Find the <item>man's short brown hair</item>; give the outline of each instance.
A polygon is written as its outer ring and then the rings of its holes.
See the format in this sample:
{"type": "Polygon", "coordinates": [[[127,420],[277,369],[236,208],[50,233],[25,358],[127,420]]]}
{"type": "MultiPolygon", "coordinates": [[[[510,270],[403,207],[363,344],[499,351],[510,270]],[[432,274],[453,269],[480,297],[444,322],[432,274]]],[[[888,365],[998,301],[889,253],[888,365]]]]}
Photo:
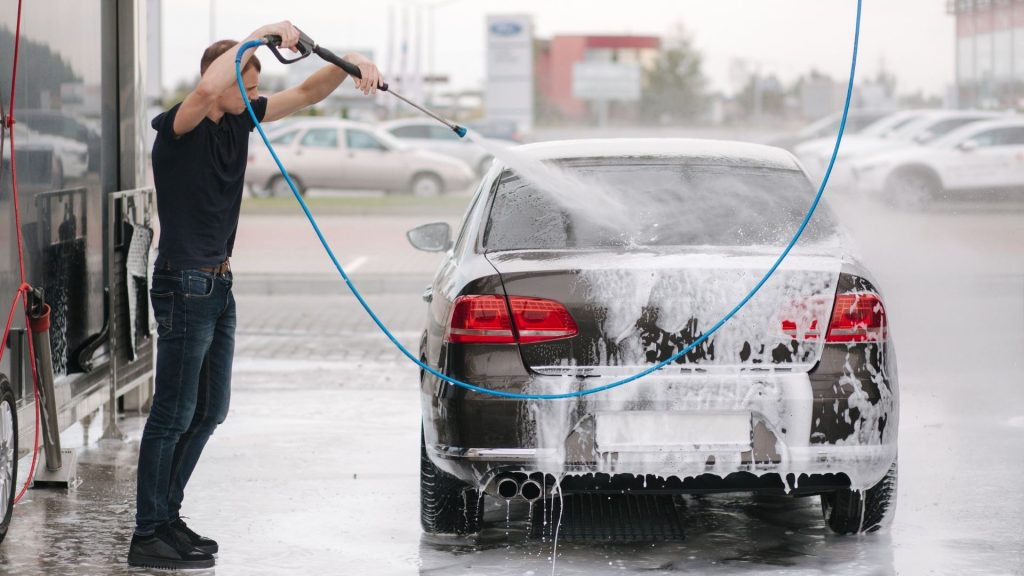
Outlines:
{"type": "MultiPolygon", "coordinates": [[[[201,61],[201,75],[205,73],[209,66],[221,55],[238,44],[236,41],[225,39],[212,43],[204,52],[201,61]]],[[[258,73],[261,72],[261,63],[255,55],[252,55],[246,63],[243,72],[247,71],[254,66],[258,73]]]]}

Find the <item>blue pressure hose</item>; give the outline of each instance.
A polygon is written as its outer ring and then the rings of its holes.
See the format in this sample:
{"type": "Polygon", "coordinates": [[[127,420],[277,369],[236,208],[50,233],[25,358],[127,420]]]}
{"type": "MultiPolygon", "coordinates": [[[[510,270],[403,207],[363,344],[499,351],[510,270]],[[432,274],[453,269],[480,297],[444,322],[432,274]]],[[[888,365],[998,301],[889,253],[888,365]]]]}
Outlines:
{"type": "Polygon", "coordinates": [[[509,392],[481,387],[452,378],[427,365],[403,346],[381,321],[352,282],[330,247],[310,210],[269,141],[258,120],[246,94],[241,74],[241,58],[246,50],[265,44],[265,40],[255,40],[247,42],[240,47],[236,55],[236,78],[244,103],[265,144],[335,267],[361,305],[389,340],[398,348],[400,352],[426,372],[453,385],[475,392],[506,398],[528,400],[552,400],[586,396],[615,388],[639,379],[672,363],[689,352],[712,335],[736,314],[762,287],[786,258],[801,236],[813,215],[821,199],[837,157],[847,121],[856,71],[862,10],[862,0],[858,0],[852,59],[842,118],[831,158],[819,189],[806,215],[791,240],[768,271],[745,297],[708,331],[686,347],[669,358],[638,373],[623,379],[594,388],[555,394],[530,394],[509,392]]]}

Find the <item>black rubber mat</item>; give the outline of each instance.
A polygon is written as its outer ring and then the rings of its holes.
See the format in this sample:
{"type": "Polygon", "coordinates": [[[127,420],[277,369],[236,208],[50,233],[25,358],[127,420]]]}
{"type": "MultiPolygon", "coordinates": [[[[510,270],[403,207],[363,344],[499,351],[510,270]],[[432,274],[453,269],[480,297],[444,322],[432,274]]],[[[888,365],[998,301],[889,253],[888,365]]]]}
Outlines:
{"type": "Polygon", "coordinates": [[[684,507],[669,495],[605,494],[573,494],[564,496],[561,501],[556,497],[543,506],[539,502],[534,505],[530,526],[530,535],[534,538],[553,538],[559,520],[560,506],[564,506],[558,536],[560,541],[601,542],[637,542],[680,541],[684,539],[684,507]]]}

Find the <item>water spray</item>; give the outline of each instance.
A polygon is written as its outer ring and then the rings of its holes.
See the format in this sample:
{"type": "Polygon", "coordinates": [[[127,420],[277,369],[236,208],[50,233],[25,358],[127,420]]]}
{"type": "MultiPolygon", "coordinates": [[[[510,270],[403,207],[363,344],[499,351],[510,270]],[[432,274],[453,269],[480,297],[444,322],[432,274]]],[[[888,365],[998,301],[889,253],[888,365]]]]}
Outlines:
{"type": "MultiPolygon", "coordinates": [[[[498,397],[523,400],[556,400],[588,396],[619,387],[644,377],[676,361],[712,336],[748,303],[771,277],[789,254],[804,232],[821,200],[838,155],[848,117],[857,66],[863,0],[857,0],[853,47],[843,112],[832,154],[818,191],[800,225],[785,248],[757,284],[721,319],[694,341],[670,357],[635,374],[600,386],[561,393],[541,394],[516,393],[482,387],[453,378],[428,365],[401,343],[383,323],[355,286],[335,255],[312,214],[266,135],[246,93],[242,77],[241,59],[246,50],[267,44],[276,54],[281,38],[272,36],[243,43],[236,52],[236,81],[247,110],[263,141],[329,257],[350,290],[378,328],[401,353],[424,372],[450,384],[466,390],[498,397]]],[[[317,53],[320,57],[341,67],[354,76],[362,78],[358,67],[330,53],[302,34],[298,45],[299,57],[289,60],[278,54],[278,59],[287,64],[317,53]]],[[[389,90],[386,85],[378,88],[389,92],[452,129],[461,137],[466,134],[466,129],[450,122],[389,90]]]]}
{"type": "MultiPolygon", "coordinates": [[[[318,44],[303,32],[297,29],[300,35],[296,48],[298,55],[290,58],[285,57],[279,50],[281,42],[281,37],[277,35],[268,35],[263,40],[280,62],[287,65],[292,64],[313,54],[318,56],[325,61],[337,66],[354,78],[363,78],[360,69],[354,64],[345,60],[318,44]]],[[[378,90],[390,93],[397,98],[428,116],[436,120],[455,132],[461,138],[466,136],[467,129],[443,117],[423,106],[390,89],[388,83],[382,83],[377,86],[378,90]]]]}

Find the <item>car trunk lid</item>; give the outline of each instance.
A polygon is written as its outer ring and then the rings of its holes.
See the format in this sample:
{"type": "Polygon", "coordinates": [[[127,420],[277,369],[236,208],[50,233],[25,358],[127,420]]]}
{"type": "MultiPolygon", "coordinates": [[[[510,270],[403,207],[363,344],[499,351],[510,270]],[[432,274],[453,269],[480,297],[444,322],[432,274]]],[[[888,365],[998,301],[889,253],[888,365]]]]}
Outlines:
{"type": "MultiPolygon", "coordinates": [[[[628,375],[668,359],[697,340],[732,309],[753,288],[778,257],[778,248],[709,247],[701,248],[656,248],[637,250],[520,250],[493,252],[486,255],[500,275],[507,296],[543,298],[563,304],[579,327],[576,337],[519,345],[525,365],[535,372],[548,375],[609,376],[628,375]]],[[[838,257],[797,251],[791,254],[752,300],[718,331],[677,360],[667,371],[708,371],[746,369],[808,371],[819,359],[834,300],[842,260],[838,257]]]]}

